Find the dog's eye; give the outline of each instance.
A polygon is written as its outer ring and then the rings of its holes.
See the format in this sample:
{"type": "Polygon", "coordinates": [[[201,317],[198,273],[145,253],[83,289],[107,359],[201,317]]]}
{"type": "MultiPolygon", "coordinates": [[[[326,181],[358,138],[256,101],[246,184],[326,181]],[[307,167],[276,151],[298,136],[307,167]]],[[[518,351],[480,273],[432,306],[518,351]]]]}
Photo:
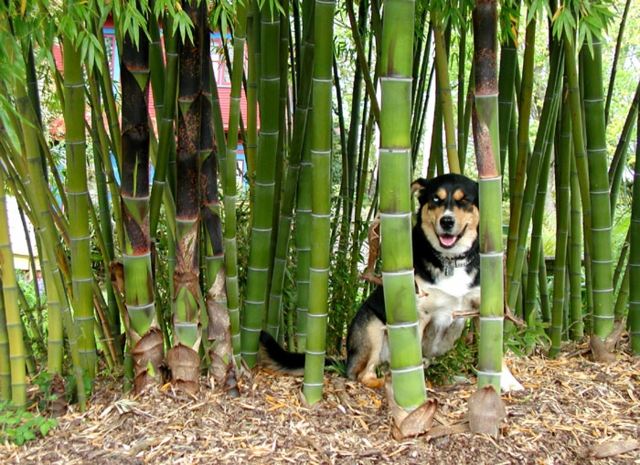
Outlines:
{"type": "Polygon", "coordinates": [[[437,196],[434,196],[432,199],[432,203],[437,205],[443,201],[437,196]]]}

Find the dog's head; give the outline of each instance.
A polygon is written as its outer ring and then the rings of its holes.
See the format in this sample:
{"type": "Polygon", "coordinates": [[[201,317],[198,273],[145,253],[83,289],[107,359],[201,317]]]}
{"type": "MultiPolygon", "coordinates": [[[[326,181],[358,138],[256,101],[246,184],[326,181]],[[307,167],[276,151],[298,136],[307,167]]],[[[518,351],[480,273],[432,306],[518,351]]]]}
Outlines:
{"type": "Polygon", "coordinates": [[[463,255],[471,249],[478,237],[479,213],[479,199],[477,182],[459,174],[447,174],[427,180],[420,178],[412,183],[412,191],[417,193],[419,202],[418,217],[417,221],[430,244],[441,254],[452,257],[463,255]]]}

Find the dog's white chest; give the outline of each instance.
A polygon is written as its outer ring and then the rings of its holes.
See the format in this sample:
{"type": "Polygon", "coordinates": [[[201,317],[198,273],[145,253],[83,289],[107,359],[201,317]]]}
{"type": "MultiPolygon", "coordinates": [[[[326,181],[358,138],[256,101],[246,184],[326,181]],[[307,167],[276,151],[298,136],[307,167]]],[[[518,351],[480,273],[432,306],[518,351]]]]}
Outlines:
{"type": "Polygon", "coordinates": [[[468,274],[465,268],[454,268],[453,273],[449,276],[443,276],[436,282],[435,286],[445,292],[453,296],[460,297],[464,296],[469,290],[473,281],[473,277],[468,274]]]}

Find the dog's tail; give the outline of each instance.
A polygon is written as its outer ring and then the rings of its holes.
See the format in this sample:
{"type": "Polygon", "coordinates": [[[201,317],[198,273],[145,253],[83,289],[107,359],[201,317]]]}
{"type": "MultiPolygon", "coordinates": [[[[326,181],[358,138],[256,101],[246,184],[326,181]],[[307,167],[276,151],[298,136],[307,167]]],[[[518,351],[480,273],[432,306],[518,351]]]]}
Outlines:
{"type": "MultiPolygon", "coordinates": [[[[262,367],[273,372],[294,376],[303,376],[305,363],[305,353],[290,352],[282,348],[274,338],[268,333],[262,330],[260,336],[259,360],[262,367]]],[[[332,367],[341,373],[341,367],[345,364],[344,360],[325,357],[325,368],[332,367]]]]}
{"type": "Polygon", "coordinates": [[[301,376],[304,374],[305,354],[286,351],[278,343],[269,333],[261,330],[260,337],[260,362],[263,367],[274,372],[297,376],[301,376]]]}

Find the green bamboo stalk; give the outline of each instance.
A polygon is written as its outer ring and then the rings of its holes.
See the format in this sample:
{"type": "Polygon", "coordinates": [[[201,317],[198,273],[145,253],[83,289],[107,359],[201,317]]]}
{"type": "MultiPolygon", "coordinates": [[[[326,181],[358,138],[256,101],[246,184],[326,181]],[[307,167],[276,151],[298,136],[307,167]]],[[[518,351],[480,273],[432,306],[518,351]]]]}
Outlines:
{"type": "MultiPolygon", "coordinates": [[[[166,80],[164,88],[162,113],[156,114],[159,119],[159,137],[158,150],[150,202],[149,220],[150,224],[150,236],[155,237],[158,223],[160,207],[165,192],[169,187],[167,180],[167,172],[171,155],[175,150],[174,120],[175,116],[178,69],[178,42],[176,36],[171,30],[171,19],[165,18],[164,39],[167,63],[162,77],[166,80]]],[[[157,68],[157,63],[151,62],[151,77],[161,72],[157,68]]]]}
{"type": "Polygon", "coordinates": [[[582,208],[583,224],[584,262],[585,263],[586,285],[588,290],[587,299],[588,314],[592,313],[591,273],[590,252],[592,246],[591,235],[591,200],[589,194],[589,173],[584,138],[584,122],[582,106],[580,100],[580,94],[574,45],[572,39],[564,37],[566,75],[568,80],[570,109],[572,117],[572,138],[577,175],[580,189],[580,200],[582,208]]]}
{"type": "Polygon", "coordinates": [[[627,161],[628,147],[630,142],[632,130],[640,104],[640,82],[639,80],[635,94],[617,143],[616,149],[609,168],[610,197],[611,211],[612,217],[615,216],[615,211],[621,183],[622,185],[623,174],[627,166],[626,159],[627,161]]]}
{"type": "Polygon", "coordinates": [[[563,61],[563,51],[561,45],[553,41],[550,60],[551,68],[542,113],[534,147],[527,171],[527,178],[521,204],[517,234],[517,240],[513,245],[511,260],[507,259],[507,270],[512,265],[512,274],[507,276],[508,282],[507,303],[510,308],[515,307],[521,285],[520,278],[526,252],[526,245],[528,232],[533,210],[535,193],[538,186],[541,172],[549,168],[544,166],[543,159],[555,131],[559,99],[561,76],[560,72],[563,61]]]}
{"type": "Polygon", "coordinates": [[[233,63],[231,77],[231,103],[230,107],[226,148],[224,184],[224,208],[225,212],[224,239],[227,307],[231,323],[231,334],[234,354],[238,365],[240,362],[241,351],[240,330],[240,302],[237,265],[236,212],[237,191],[236,180],[236,153],[238,142],[238,125],[240,118],[240,104],[244,63],[244,53],[246,41],[247,13],[247,2],[238,2],[236,9],[236,21],[233,38],[233,63]]]}
{"type": "MultiPolygon", "coordinates": [[[[523,311],[522,313],[525,320],[532,324],[539,315],[535,312],[536,302],[536,298],[540,289],[538,276],[541,263],[544,263],[544,256],[542,230],[544,220],[546,199],[552,148],[552,143],[546,143],[540,173],[539,182],[536,190],[532,216],[531,240],[526,285],[523,285],[524,292],[523,311]]],[[[542,297],[541,291],[539,296],[542,297]]]]}
{"type": "Polygon", "coordinates": [[[20,82],[16,80],[14,88],[17,109],[24,117],[20,122],[23,145],[23,154],[29,174],[24,179],[24,191],[29,197],[29,202],[37,218],[35,225],[37,232],[40,236],[39,243],[43,248],[40,252],[43,267],[48,300],[48,371],[54,376],[62,374],[63,348],[63,326],[67,333],[79,404],[84,409],[86,396],[84,389],[83,369],[77,342],[78,332],[70,311],[60,267],[56,259],[56,250],[60,250],[59,239],[49,208],[48,193],[41,161],[39,146],[39,138],[36,128],[35,115],[25,88],[20,82]]]}
{"type": "Polygon", "coordinates": [[[457,92],[457,119],[458,123],[457,130],[457,146],[459,163],[462,171],[464,171],[465,165],[464,160],[466,160],[466,143],[465,136],[469,134],[465,132],[464,122],[465,108],[465,104],[467,96],[465,93],[465,67],[467,51],[467,34],[468,12],[466,0],[460,0],[459,5],[461,19],[461,26],[458,31],[459,39],[458,55],[457,92]]]}
{"type": "Polygon", "coordinates": [[[584,331],[584,327],[582,311],[583,302],[582,295],[582,264],[581,266],[583,244],[582,243],[582,226],[580,193],[575,158],[571,156],[570,165],[571,172],[570,179],[571,194],[570,245],[568,263],[570,286],[570,312],[569,335],[572,340],[579,340],[583,337],[584,331]]]}
{"type": "MultiPolygon", "coordinates": [[[[279,324],[281,317],[282,293],[284,282],[287,255],[289,251],[289,240],[291,231],[292,215],[300,170],[300,160],[302,155],[303,143],[306,135],[310,103],[311,80],[313,60],[313,53],[306,36],[303,48],[303,62],[301,66],[302,73],[299,82],[297,106],[295,110],[293,132],[286,177],[284,193],[281,206],[273,270],[267,319],[267,331],[277,339],[278,335],[279,324]]],[[[308,35],[308,27],[304,35],[308,35]]]]}
{"type": "MultiPolygon", "coordinates": [[[[393,395],[396,403],[406,411],[411,411],[424,403],[426,398],[416,311],[411,243],[411,228],[412,224],[410,187],[411,177],[411,143],[410,136],[413,34],[415,3],[411,0],[391,0],[385,4],[383,16],[381,79],[382,101],[381,106],[379,184],[380,188],[381,242],[382,269],[392,378],[393,395]]],[[[453,153],[452,163],[457,162],[457,151],[453,153]]]]}
{"type": "Polygon", "coordinates": [[[159,366],[163,358],[163,342],[156,316],[149,229],[149,122],[147,110],[147,96],[149,84],[149,44],[145,35],[141,34],[137,49],[128,33],[123,39],[121,78],[123,100],[122,111],[122,178],[120,198],[125,234],[123,255],[125,301],[129,326],[129,341],[134,373],[134,388],[137,393],[161,381],[159,366]]]}
{"type": "Polygon", "coordinates": [[[22,322],[18,305],[18,286],[15,273],[7,213],[5,190],[5,173],[0,169],[0,256],[3,266],[1,267],[2,293],[4,301],[4,315],[6,319],[6,335],[8,339],[10,364],[11,396],[12,405],[18,408],[24,407],[27,401],[26,392],[26,369],[25,365],[26,357],[23,335],[22,322]]]}
{"type": "MultiPolygon", "coordinates": [[[[8,339],[6,316],[3,296],[0,289],[0,401],[5,402],[11,401],[11,373],[10,358],[9,337],[8,339]]],[[[0,174],[0,176],[4,176],[4,174],[0,174]]]]}
{"type": "Polygon", "coordinates": [[[556,182],[556,248],[554,264],[554,278],[551,339],[550,357],[556,357],[560,350],[562,334],[566,296],[566,279],[567,271],[566,266],[568,254],[568,239],[570,223],[570,178],[572,153],[571,148],[571,117],[566,100],[563,104],[563,109],[560,120],[560,131],[556,148],[555,176],[556,182]]]}
{"type": "Polygon", "coordinates": [[[453,112],[453,106],[448,67],[448,57],[447,48],[445,44],[444,23],[442,17],[442,12],[437,10],[432,12],[434,41],[435,47],[435,62],[437,77],[437,81],[438,94],[440,98],[443,119],[445,131],[446,149],[449,171],[453,173],[461,173],[456,146],[456,133],[453,112]]]}
{"type": "Polygon", "coordinates": [[[334,1],[316,0],[315,5],[313,32],[315,39],[312,100],[313,104],[313,120],[311,130],[311,182],[312,186],[311,201],[312,208],[311,219],[311,243],[309,277],[309,303],[307,317],[307,332],[303,393],[307,402],[312,405],[319,401],[322,396],[328,308],[328,290],[330,253],[329,249],[331,206],[330,198],[332,146],[331,142],[332,112],[332,77],[334,1]]]}
{"type": "Polygon", "coordinates": [[[589,176],[589,190],[592,210],[591,223],[591,246],[590,251],[592,282],[594,333],[601,338],[605,338],[612,331],[614,322],[613,307],[611,233],[611,219],[609,195],[609,185],[607,171],[607,156],[606,127],[604,115],[604,102],[602,84],[602,45],[598,38],[592,42],[593,56],[585,46],[581,52],[585,71],[582,75],[584,80],[584,109],[586,142],[589,176]]]}
{"type": "Polygon", "coordinates": [[[69,36],[64,36],[64,91],[65,101],[64,116],[66,132],[65,142],[67,167],[66,188],[69,206],[69,226],[71,265],[72,273],[74,317],[80,331],[79,348],[83,367],[90,380],[94,379],[97,359],[95,349],[93,300],[89,221],[88,216],[88,196],[86,160],[84,84],[80,52],[69,36]]]}
{"type": "MultiPolygon", "coordinates": [[[[297,293],[296,302],[296,347],[299,352],[306,350],[307,328],[307,317],[309,301],[309,284],[311,241],[311,217],[312,205],[311,200],[312,184],[312,171],[310,146],[310,138],[307,134],[304,142],[300,170],[297,197],[295,232],[295,238],[297,255],[296,284],[297,293]]],[[[308,115],[309,121],[312,121],[311,108],[308,115]]]]}
{"type": "MultiPolygon", "coordinates": [[[[297,187],[295,221],[295,239],[297,258],[297,265],[295,277],[296,285],[296,308],[295,347],[298,352],[306,351],[307,329],[307,317],[309,301],[309,284],[311,241],[311,217],[312,205],[311,201],[312,183],[312,172],[310,147],[311,133],[309,124],[312,120],[312,110],[310,104],[307,114],[308,129],[304,132],[304,136],[301,142],[301,157],[299,179],[297,187]]],[[[315,0],[304,0],[302,9],[304,42],[302,48],[302,62],[313,61],[314,33],[313,34],[315,0]]],[[[302,104],[300,100],[303,93],[299,92],[298,103],[302,104]]],[[[306,74],[312,75],[312,71],[307,70],[306,74]]]]}
{"type": "MultiPolygon", "coordinates": [[[[636,137],[636,159],[634,169],[633,194],[630,231],[629,274],[629,281],[634,284],[640,282],[640,137],[636,137]]],[[[628,316],[631,347],[634,355],[640,355],[640,286],[634,285],[630,287],[628,316]]],[[[636,134],[640,134],[640,111],[638,117],[636,134]]]]}
{"type": "Polygon", "coordinates": [[[478,350],[478,388],[490,385],[499,393],[502,367],[503,317],[503,280],[495,278],[503,275],[503,248],[502,241],[501,194],[502,184],[501,179],[498,110],[498,86],[496,73],[497,25],[495,0],[477,1],[473,13],[474,36],[475,98],[475,107],[473,121],[473,129],[479,179],[479,199],[484,211],[494,211],[493,215],[481,215],[479,228],[480,250],[480,271],[482,295],[480,310],[480,328],[478,350]]]}
{"type": "Polygon", "coordinates": [[[532,102],[533,82],[533,70],[535,47],[535,39],[536,23],[535,18],[526,26],[525,49],[523,63],[522,80],[519,97],[518,142],[518,147],[514,172],[514,184],[510,184],[510,207],[509,230],[507,244],[507,289],[509,293],[513,281],[518,275],[515,269],[518,246],[525,246],[519,242],[519,231],[518,227],[523,206],[525,185],[529,154],[529,127],[532,102]]]}
{"type": "Polygon", "coordinates": [[[625,5],[620,22],[620,26],[619,26],[614,55],[611,67],[611,71],[609,81],[604,112],[605,116],[605,124],[608,124],[609,120],[610,109],[613,93],[616,75],[618,67],[618,61],[623,42],[624,30],[630,6],[631,0],[626,0],[625,5]]]}
{"type": "Polygon", "coordinates": [[[255,194],[252,229],[247,278],[247,285],[243,325],[241,333],[242,356],[251,368],[255,364],[258,347],[259,332],[262,328],[266,313],[265,302],[270,271],[271,253],[272,226],[274,207],[276,155],[280,128],[278,108],[280,97],[279,35],[280,27],[280,19],[278,15],[263,11],[261,22],[261,44],[271,44],[261,51],[260,100],[261,124],[258,145],[258,156],[256,161],[255,194]]]}
{"type": "Polygon", "coordinates": [[[247,15],[247,47],[248,51],[247,68],[247,82],[246,86],[247,104],[247,121],[246,140],[244,141],[245,157],[247,165],[246,173],[251,191],[254,192],[254,187],[258,141],[258,84],[260,73],[260,30],[261,26],[260,13],[256,0],[249,0],[247,15]]]}

